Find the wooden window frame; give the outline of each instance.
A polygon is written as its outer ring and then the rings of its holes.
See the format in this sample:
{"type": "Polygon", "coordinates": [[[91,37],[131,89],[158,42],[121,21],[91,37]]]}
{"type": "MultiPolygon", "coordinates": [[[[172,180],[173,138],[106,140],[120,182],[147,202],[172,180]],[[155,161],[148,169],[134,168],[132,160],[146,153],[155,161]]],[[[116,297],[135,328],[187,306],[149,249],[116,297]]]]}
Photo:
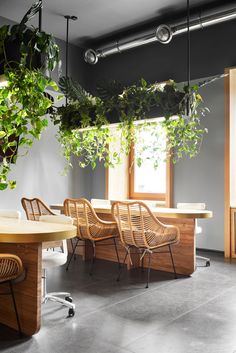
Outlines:
{"type": "Polygon", "coordinates": [[[135,151],[134,144],[131,148],[129,156],[129,198],[131,199],[150,200],[154,200],[163,202],[164,201],[163,207],[172,207],[172,194],[173,188],[172,189],[173,174],[173,168],[172,164],[171,157],[168,157],[166,163],[166,193],[145,193],[135,192],[134,189],[134,179],[135,175],[134,160],[134,155],[135,151]]]}

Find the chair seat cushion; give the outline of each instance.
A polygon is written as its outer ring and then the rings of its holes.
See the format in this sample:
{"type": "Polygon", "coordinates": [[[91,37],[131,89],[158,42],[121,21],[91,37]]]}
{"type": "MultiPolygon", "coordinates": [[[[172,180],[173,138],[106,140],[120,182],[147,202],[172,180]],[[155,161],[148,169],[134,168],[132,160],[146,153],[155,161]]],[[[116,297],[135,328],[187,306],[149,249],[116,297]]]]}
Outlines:
{"type": "Polygon", "coordinates": [[[67,254],[60,252],[56,250],[52,251],[54,250],[48,249],[50,250],[43,250],[42,253],[42,268],[46,269],[47,268],[60,266],[64,265],[67,261],[67,254]]]}

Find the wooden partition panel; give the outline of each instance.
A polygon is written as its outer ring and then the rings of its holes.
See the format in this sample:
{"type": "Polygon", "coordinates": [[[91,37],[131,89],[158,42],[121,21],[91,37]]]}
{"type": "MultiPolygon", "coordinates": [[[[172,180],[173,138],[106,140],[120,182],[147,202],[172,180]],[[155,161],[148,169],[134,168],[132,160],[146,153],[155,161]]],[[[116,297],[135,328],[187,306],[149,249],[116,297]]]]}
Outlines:
{"type": "Polygon", "coordinates": [[[235,225],[236,217],[236,208],[231,208],[230,215],[230,230],[231,248],[231,258],[236,258],[236,229],[235,225]]]}
{"type": "MultiPolygon", "coordinates": [[[[22,244],[16,244],[0,243],[0,253],[11,253],[17,255],[21,258],[24,267],[26,271],[26,277],[22,282],[14,284],[13,287],[16,299],[17,307],[19,314],[20,322],[23,333],[30,336],[36,333],[40,329],[41,319],[41,280],[42,272],[41,268],[42,254],[42,243],[22,244]]],[[[1,295],[0,316],[0,321],[1,323],[13,328],[18,329],[13,305],[11,295],[1,295]]],[[[7,285],[0,285],[0,291],[3,292],[9,291],[9,286],[7,285]]]]}

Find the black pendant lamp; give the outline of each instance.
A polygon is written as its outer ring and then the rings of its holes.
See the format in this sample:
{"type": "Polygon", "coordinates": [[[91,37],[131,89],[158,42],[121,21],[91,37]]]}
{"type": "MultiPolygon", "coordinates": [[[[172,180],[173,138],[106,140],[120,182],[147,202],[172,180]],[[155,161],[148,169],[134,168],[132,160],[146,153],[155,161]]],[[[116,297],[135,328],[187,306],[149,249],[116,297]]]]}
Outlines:
{"type": "MultiPolygon", "coordinates": [[[[65,76],[67,80],[68,78],[68,67],[69,51],[69,22],[70,20],[75,21],[79,18],[75,16],[73,16],[65,15],[64,17],[66,20],[66,74],[65,76]]],[[[68,98],[67,96],[68,96],[66,93],[66,104],[66,106],[68,102],[68,98]]]]}

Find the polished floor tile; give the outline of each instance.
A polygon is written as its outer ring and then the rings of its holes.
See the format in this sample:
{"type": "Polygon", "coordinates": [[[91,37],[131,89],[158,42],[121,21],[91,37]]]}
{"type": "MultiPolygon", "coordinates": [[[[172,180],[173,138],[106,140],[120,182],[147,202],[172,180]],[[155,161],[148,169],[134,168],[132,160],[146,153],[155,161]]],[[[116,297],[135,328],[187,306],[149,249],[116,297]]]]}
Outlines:
{"type": "Polygon", "coordinates": [[[48,290],[67,290],[71,292],[76,306],[76,315],[72,318],[67,318],[67,309],[55,303],[49,302],[42,307],[42,326],[40,332],[31,338],[19,338],[15,332],[4,327],[0,327],[0,352],[7,353],[101,353],[137,353],[141,352],[150,353],[236,353],[236,261],[231,263],[224,260],[222,255],[209,253],[212,261],[210,267],[199,267],[192,277],[182,277],[176,280],[172,274],[156,271],[151,271],[151,281],[149,289],[145,289],[146,274],[139,270],[123,271],[121,282],[116,282],[117,265],[111,262],[97,261],[93,276],[89,276],[89,263],[84,263],[78,258],[73,262],[71,267],[67,273],[64,266],[48,273],[48,290]]]}

